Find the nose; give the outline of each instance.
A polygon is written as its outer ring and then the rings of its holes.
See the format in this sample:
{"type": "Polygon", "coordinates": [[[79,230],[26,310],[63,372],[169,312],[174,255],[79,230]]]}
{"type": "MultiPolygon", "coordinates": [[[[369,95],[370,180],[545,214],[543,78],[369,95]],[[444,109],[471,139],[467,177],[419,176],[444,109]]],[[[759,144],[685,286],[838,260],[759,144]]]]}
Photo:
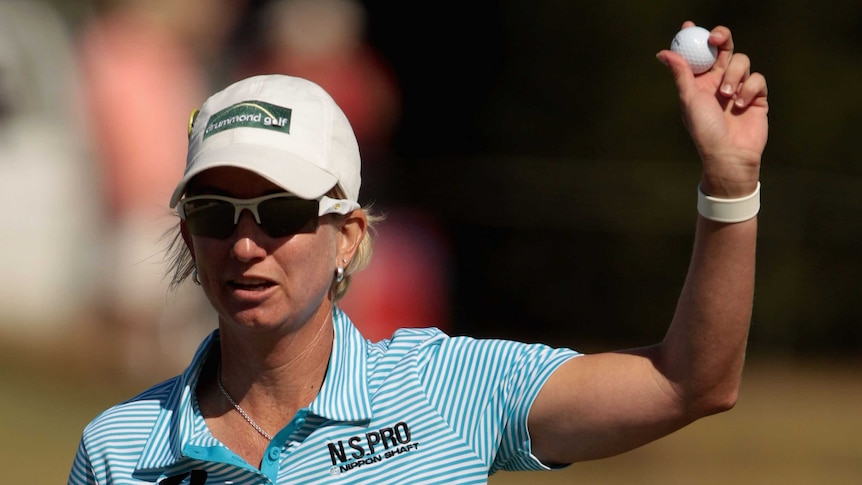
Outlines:
{"type": "Polygon", "coordinates": [[[262,242],[266,236],[262,229],[256,222],[253,215],[249,211],[245,210],[241,214],[237,225],[235,229],[233,245],[231,251],[232,256],[240,261],[246,262],[263,257],[267,254],[262,242]]]}

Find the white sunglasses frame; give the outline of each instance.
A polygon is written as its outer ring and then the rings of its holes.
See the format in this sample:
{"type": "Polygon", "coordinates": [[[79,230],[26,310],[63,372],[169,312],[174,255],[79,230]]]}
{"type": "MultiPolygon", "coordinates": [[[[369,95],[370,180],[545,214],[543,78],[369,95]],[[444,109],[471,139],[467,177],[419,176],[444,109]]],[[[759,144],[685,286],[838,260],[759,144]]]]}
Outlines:
{"type": "MultiPolygon", "coordinates": [[[[260,216],[258,210],[259,204],[265,201],[278,198],[298,198],[286,192],[266,195],[248,199],[244,199],[212,194],[206,194],[183,198],[177,205],[177,210],[179,217],[183,220],[187,220],[187,215],[185,211],[185,204],[195,200],[214,199],[230,203],[234,208],[234,219],[233,223],[237,224],[243,210],[248,210],[253,216],[257,224],[261,224],[260,216]]],[[[361,207],[357,202],[345,199],[335,199],[325,196],[316,199],[319,205],[318,212],[318,216],[335,213],[336,214],[345,215],[361,207]]]]}

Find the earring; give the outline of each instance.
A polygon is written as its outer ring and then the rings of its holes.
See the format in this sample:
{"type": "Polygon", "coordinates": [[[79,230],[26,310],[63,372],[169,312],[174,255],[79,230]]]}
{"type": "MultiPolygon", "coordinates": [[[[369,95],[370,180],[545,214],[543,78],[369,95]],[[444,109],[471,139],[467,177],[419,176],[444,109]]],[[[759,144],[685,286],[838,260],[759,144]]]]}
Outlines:
{"type": "Polygon", "coordinates": [[[192,274],[192,280],[195,285],[200,286],[201,286],[201,282],[199,278],[199,273],[197,268],[195,267],[192,274]]]}
{"type": "Polygon", "coordinates": [[[340,266],[338,266],[336,270],[336,283],[340,283],[344,280],[345,274],[344,268],[340,266]]]}

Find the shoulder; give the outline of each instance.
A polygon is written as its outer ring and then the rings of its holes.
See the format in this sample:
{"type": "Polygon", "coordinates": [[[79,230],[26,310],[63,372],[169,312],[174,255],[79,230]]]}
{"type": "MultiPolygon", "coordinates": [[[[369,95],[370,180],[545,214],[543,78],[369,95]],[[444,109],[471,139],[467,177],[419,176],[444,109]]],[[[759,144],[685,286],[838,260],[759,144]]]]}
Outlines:
{"type": "Polygon", "coordinates": [[[435,327],[429,327],[425,328],[401,328],[395,331],[391,338],[386,339],[376,342],[369,342],[369,352],[372,354],[414,350],[422,348],[450,337],[441,330],[435,327]]]}
{"type": "Polygon", "coordinates": [[[500,371],[519,369],[523,370],[535,367],[543,368],[549,366],[555,367],[577,353],[569,349],[560,349],[541,344],[498,339],[486,339],[463,336],[451,336],[436,328],[404,328],[396,331],[390,339],[368,344],[369,363],[375,364],[411,361],[420,369],[438,371],[442,369],[463,370],[469,368],[476,370],[481,368],[500,371]]]}
{"type": "Polygon", "coordinates": [[[175,377],[156,385],[127,400],[112,406],[95,417],[84,430],[83,435],[85,442],[97,442],[107,438],[115,439],[120,438],[126,440],[142,435],[144,440],[152,430],[153,423],[158,419],[178,381],[180,377],[175,377]]]}

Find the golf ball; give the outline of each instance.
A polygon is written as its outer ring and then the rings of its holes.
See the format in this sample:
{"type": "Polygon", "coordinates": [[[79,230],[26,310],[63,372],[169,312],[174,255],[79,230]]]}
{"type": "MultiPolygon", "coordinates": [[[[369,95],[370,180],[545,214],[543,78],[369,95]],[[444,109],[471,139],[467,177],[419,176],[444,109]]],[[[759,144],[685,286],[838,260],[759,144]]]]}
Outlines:
{"type": "Polygon", "coordinates": [[[671,44],[671,50],[681,55],[689,64],[694,74],[700,74],[709,70],[715,62],[717,57],[717,47],[708,43],[710,32],[704,28],[695,26],[683,29],[676,34],[671,44]]]}

